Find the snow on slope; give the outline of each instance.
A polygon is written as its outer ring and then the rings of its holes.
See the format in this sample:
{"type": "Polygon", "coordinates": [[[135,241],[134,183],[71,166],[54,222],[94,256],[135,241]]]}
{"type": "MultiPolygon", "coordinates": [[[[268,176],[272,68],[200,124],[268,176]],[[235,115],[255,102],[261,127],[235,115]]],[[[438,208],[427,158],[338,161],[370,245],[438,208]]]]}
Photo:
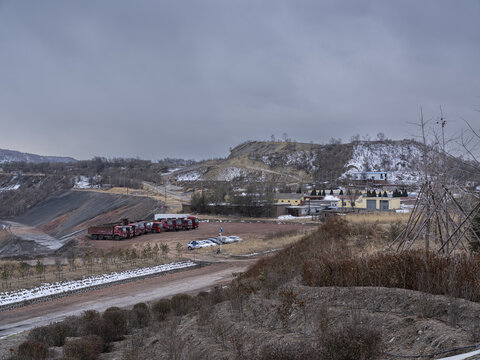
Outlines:
{"type": "Polygon", "coordinates": [[[20,186],[20,184],[16,184],[14,185],[10,185],[5,187],[1,187],[0,190],[0,192],[7,191],[17,190],[20,186]]]}
{"type": "Polygon", "coordinates": [[[191,171],[189,172],[183,173],[176,176],[176,180],[179,181],[194,181],[199,180],[202,178],[202,174],[201,174],[197,171],[191,171]]]}
{"type": "Polygon", "coordinates": [[[195,266],[195,262],[187,261],[185,262],[173,263],[144,268],[136,269],[89,277],[79,280],[59,282],[53,284],[47,283],[32,289],[25,289],[9,292],[0,292],[0,306],[11,304],[57,294],[92,287],[98,285],[106,284],[128,279],[165,272],[171,270],[195,266]]]}
{"type": "Polygon", "coordinates": [[[418,181],[420,173],[421,151],[418,147],[411,143],[366,143],[355,145],[352,157],[345,166],[348,170],[342,176],[343,178],[352,175],[356,172],[375,171],[385,171],[389,172],[389,179],[393,182],[413,183],[418,181]]]}

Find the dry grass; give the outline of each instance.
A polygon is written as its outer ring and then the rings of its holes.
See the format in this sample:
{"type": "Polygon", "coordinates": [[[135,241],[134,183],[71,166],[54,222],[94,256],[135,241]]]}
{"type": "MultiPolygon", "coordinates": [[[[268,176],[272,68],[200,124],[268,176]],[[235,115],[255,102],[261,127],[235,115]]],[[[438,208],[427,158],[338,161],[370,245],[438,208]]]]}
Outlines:
{"type": "Polygon", "coordinates": [[[243,255],[262,252],[274,249],[279,249],[296,242],[305,236],[308,230],[302,231],[293,231],[282,234],[283,233],[278,233],[267,237],[262,239],[256,239],[225,245],[224,245],[223,249],[230,254],[235,255],[243,255]]]}
{"type": "Polygon", "coordinates": [[[390,212],[371,212],[369,213],[359,213],[347,214],[345,217],[349,223],[353,224],[364,223],[370,224],[374,223],[381,224],[388,224],[396,222],[400,222],[405,223],[407,222],[410,214],[390,212]]]}
{"type": "Polygon", "coordinates": [[[235,243],[227,244],[222,245],[222,254],[216,254],[219,246],[194,250],[198,252],[196,254],[213,255],[220,257],[228,257],[231,255],[246,255],[263,252],[276,249],[281,249],[300,240],[306,235],[315,230],[313,229],[304,229],[300,230],[297,230],[285,232],[280,232],[257,238],[251,237],[247,240],[235,243]]]}

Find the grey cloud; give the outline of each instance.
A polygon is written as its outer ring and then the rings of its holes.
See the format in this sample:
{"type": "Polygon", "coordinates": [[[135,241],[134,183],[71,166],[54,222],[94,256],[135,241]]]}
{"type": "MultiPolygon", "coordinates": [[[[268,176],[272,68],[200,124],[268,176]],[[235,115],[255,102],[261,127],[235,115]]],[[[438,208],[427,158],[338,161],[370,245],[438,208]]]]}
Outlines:
{"type": "Polygon", "coordinates": [[[473,1],[366,1],[183,1],[33,2],[0,2],[0,146],[30,152],[89,158],[95,156],[137,156],[154,159],[170,156],[202,158],[226,155],[229,147],[247,139],[268,139],[272,133],[279,137],[285,132],[299,141],[327,141],[331,137],[348,139],[357,132],[375,134],[380,131],[393,138],[408,137],[414,130],[406,124],[416,120],[421,105],[428,116],[437,116],[440,104],[452,119],[466,118],[478,122],[478,64],[480,60],[479,2],[473,1]]]}

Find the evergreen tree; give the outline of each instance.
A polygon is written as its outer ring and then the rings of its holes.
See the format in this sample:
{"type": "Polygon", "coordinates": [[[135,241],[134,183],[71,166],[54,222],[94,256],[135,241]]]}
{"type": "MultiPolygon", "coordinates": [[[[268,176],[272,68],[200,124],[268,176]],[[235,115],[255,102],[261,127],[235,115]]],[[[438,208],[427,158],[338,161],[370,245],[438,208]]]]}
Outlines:
{"type": "Polygon", "coordinates": [[[333,189],[330,189],[330,193],[328,194],[333,195],[334,194],[333,191],[333,189]]]}
{"type": "Polygon", "coordinates": [[[315,187],[311,192],[311,196],[316,196],[317,194],[315,187]]]}
{"type": "Polygon", "coordinates": [[[371,193],[371,197],[376,197],[377,195],[375,190],[374,189],[371,193]]]}
{"type": "Polygon", "coordinates": [[[367,193],[367,197],[371,197],[372,196],[370,191],[368,188],[367,193]]]}
{"type": "Polygon", "coordinates": [[[404,197],[408,197],[408,194],[406,189],[404,189],[403,192],[402,196],[404,197]]]}
{"type": "Polygon", "coordinates": [[[388,197],[388,195],[386,191],[384,191],[383,196],[384,197],[388,197]]]}
{"type": "Polygon", "coordinates": [[[339,195],[344,195],[343,190],[340,190],[339,195]]]}
{"type": "Polygon", "coordinates": [[[326,196],[326,193],[324,188],[322,191],[322,196],[326,196]]]}

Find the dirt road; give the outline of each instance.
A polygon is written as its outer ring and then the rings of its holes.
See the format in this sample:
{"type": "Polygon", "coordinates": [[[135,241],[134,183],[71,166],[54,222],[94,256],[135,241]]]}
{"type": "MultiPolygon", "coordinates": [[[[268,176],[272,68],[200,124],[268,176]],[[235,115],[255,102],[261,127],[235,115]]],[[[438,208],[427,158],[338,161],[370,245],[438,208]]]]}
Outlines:
{"type": "Polygon", "coordinates": [[[63,320],[66,316],[77,315],[88,309],[103,311],[112,306],[128,307],[140,302],[147,302],[181,293],[197,293],[220,284],[225,284],[232,280],[232,273],[245,271],[247,267],[257,260],[249,259],[215,263],[215,264],[200,268],[137,281],[118,285],[71,296],[43,303],[36,304],[6,312],[0,312],[0,339],[36,327],[63,320]]]}

